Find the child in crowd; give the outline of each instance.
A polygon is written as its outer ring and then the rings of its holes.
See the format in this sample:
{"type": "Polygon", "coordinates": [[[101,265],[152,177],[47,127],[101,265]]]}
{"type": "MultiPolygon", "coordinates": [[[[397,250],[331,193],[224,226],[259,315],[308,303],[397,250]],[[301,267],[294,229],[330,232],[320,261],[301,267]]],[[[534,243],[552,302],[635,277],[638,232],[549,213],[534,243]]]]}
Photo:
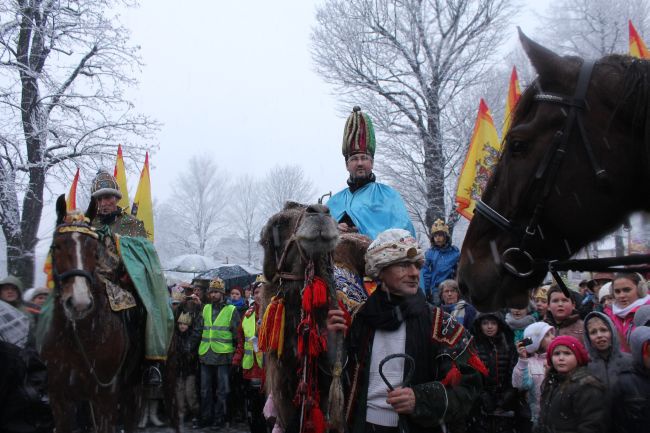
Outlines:
{"type": "Polygon", "coordinates": [[[612,430],[618,433],[635,433],[647,431],[650,425],[650,326],[639,326],[631,332],[630,340],[633,362],[633,368],[621,373],[618,381],[611,390],[613,403],[612,419],[615,420],[612,430]]]}
{"type": "Polygon", "coordinates": [[[198,341],[192,338],[192,318],[189,312],[185,312],[180,314],[177,320],[177,326],[175,331],[174,342],[176,350],[177,362],[176,397],[180,423],[184,422],[186,417],[192,417],[195,423],[199,413],[199,406],[197,397],[196,380],[196,376],[198,368],[198,341]]]}
{"type": "Polygon", "coordinates": [[[568,335],[576,338],[582,343],[584,340],[584,333],[583,322],[580,318],[579,314],[576,309],[576,305],[573,296],[567,297],[558,285],[553,284],[548,291],[548,310],[545,321],[555,328],[555,332],[556,336],[568,335]]]}
{"type": "Polygon", "coordinates": [[[534,290],[533,295],[533,300],[535,307],[534,317],[538,320],[545,320],[548,308],[548,291],[551,285],[543,285],[534,290]]]}
{"type": "Polygon", "coordinates": [[[588,433],[603,433],[607,431],[606,424],[608,413],[605,395],[605,386],[587,370],[588,354],[582,343],[573,336],[564,335],[555,338],[550,344],[547,353],[547,362],[550,367],[542,385],[541,409],[538,425],[538,431],[542,433],[569,432],[588,433]]]}
{"type": "Polygon", "coordinates": [[[529,308],[511,308],[508,314],[506,314],[505,320],[507,324],[514,333],[514,339],[513,343],[516,344],[523,338],[523,334],[526,327],[536,322],[538,320],[530,313],[529,308]]]}
{"type": "Polygon", "coordinates": [[[613,324],[606,314],[594,311],[590,313],[585,317],[584,324],[586,337],[585,338],[585,345],[589,353],[590,360],[588,366],[589,371],[610,389],[617,380],[621,372],[629,369],[631,365],[631,356],[627,353],[622,352],[620,349],[619,337],[613,324]]]}
{"type": "Polygon", "coordinates": [[[598,294],[598,298],[599,302],[596,308],[597,311],[602,312],[608,315],[611,315],[611,311],[612,305],[614,301],[614,298],[611,292],[611,287],[612,283],[608,282],[602,286],[599,290],[598,294]]]}
{"type": "Polygon", "coordinates": [[[541,386],[544,379],[547,366],[546,363],[546,352],[548,347],[555,336],[553,327],[545,322],[538,322],[528,326],[524,331],[523,340],[517,344],[517,350],[519,358],[512,375],[512,386],[518,389],[527,392],[527,400],[530,408],[531,416],[531,420],[535,426],[539,418],[540,406],[541,386]],[[530,343],[525,345],[526,341],[530,343]]]}

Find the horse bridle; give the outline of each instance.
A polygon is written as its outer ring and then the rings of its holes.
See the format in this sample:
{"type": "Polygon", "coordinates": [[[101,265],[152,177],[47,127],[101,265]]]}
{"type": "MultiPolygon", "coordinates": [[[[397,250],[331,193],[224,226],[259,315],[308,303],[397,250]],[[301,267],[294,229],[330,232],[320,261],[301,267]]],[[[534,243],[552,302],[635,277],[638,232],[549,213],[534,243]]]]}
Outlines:
{"type": "MultiPolygon", "coordinates": [[[[54,246],[54,241],[50,248],[51,252],[52,274],[57,292],[55,293],[59,294],[61,286],[66,279],[75,276],[80,276],[88,280],[90,285],[94,284],[94,277],[92,273],[83,269],[71,269],[62,273],[58,273],[55,261],[54,246]]],[[[67,223],[59,225],[55,230],[54,236],[65,233],[78,233],[98,239],[98,235],[91,227],[86,224],[76,223],[67,223]]]]}
{"type": "MultiPolygon", "coordinates": [[[[603,182],[607,177],[607,173],[598,163],[587,135],[582,116],[587,109],[586,95],[594,65],[592,61],[584,61],[580,69],[575,92],[572,98],[557,94],[540,92],[533,96],[535,102],[556,104],[569,109],[562,129],[555,132],[551,145],[536,169],[533,181],[530,185],[531,193],[538,192],[538,197],[532,214],[522,233],[522,228],[490,206],[481,200],[476,201],[475,212],[503,231],[520,236],[519,246],[506,249],[501,255],[501,262],[507,271],[517,277],[524,278],[529,276],[535,271],[537,263],[531,254],[526,250],[527,242],[541,232],[539,222],[545,205],[554,185],[568,147],[570,137],[573,130],[577,128],[580,140],[584,146],[591,166],[598,180],[603,182]],[[516,266],[517,261],[526,263],[528,268],[520,269],[516,266]]],[[[533,194],[525,194],[525,198],[533,194]]]]}
{"type": "Polygon", "coordinates": [[[295,223],[289,239],[282,250],[281,254],[278,254],[281,247],[279,232],[279,225],[272,225],[272,239],[276,262],[276,274],[273,278],[273,283],[278,282],[280,286],[282,280],[295,281],[303,281],[305,278],[304,274],[300,274],[289,272],[283,270],[288,253],[292,245],[295,245],[301,258],[301,260],[307,267],[309,264],[309,260],[297,239],[296,235],[299,227],[305,216],[306,209],[303,209],[295,223]]]}

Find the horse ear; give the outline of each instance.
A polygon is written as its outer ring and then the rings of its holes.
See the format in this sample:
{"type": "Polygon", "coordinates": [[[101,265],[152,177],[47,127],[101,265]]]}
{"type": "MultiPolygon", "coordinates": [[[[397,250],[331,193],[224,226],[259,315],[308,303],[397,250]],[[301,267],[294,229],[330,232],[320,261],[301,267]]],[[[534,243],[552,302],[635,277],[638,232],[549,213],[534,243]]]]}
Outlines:
{"type": "Polygon", "coordinates": [[[565,76],[572,75],[573,67],[573,63],[569,60],[560,56],[547,48],[539,44],[527,37],[519,27],[517,27],[520,41],[525,52],[530,61],[540,77],[544,78],[553,77],[556,79],[563,80],[565,76]]]}
{"type": "Polygon", "coordinates": [[[95,197],[91,197],[91,199],[88,207],[85,213],[85,216],[92,222],[95,217],[97,213],[97,201],[95,197]]]}
{"type": "Polygon", "coordinates": [[[63,195],[62,193],[57,199],[56,204],[56,211],[57,217],[56,224],[57,226],[63,223],[64,219],[67,214],[67,206],[64,193],[63,195]]]}

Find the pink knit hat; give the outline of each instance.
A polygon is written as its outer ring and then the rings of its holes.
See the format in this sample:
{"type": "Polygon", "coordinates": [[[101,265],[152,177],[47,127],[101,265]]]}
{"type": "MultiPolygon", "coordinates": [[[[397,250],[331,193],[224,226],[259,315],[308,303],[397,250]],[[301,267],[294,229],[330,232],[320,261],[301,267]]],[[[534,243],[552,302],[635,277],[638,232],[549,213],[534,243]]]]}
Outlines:
{"type": "Polygon", "coordinates": [[[566,336],[558,336],[551,342],[547,351],[547,362],[549,366],[552,365],[552,353],[557,346],[566,346],[573,352],[577,360],[578,366],[583,366],[587,364],[589,360],[589,356],[587,351],[582,343],[574,337],[564,335],[566,336]]]}

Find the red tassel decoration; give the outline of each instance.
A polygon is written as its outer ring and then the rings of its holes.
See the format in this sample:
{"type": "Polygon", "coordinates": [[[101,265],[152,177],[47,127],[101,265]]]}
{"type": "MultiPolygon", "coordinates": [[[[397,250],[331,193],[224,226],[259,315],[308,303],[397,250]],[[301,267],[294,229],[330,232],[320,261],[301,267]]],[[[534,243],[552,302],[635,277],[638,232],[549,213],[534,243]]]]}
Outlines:
{"type": "Polygon", "coordinates": [[[314,277],[313,281],[311,285],[312,286],[313,306],[318,308],[326,305],[327,301],[327,286],[325,282],[322,278],[318,277],[314,277]]]}
{"type": "Polygon", "coordinates": [[[470,366],[479,372],[484,376],[487,377],[489,373],[487,368],[481,360],[476,353],[473,353],[468,362],[469,367],[470,366]]]}
{"type": "Polygon", "coordinates": [[[302,307],[305,313],[307,314],[311,313],[312,306],[313,300],[313,294],[312,285],[307,285],[306,287],[305,285],[302,295],[302,307]]]}
{"type": "Polygon", "coordinates": [[[441,382],[443,385],[452,387],[456,386],[460,383],[462,376],[460,371],[457,366],[455,361],[452,361],[452,367],[449,371],[445,377],[441,382]]]}
{"type": "Polygon", "coordinates": [[[326,424],[324,416],[319,406],[316,403],[311,409],[309,413],[309,421],[305,427],[305,432],[314,433],[324,433],[326,429],[326,424]]]}

